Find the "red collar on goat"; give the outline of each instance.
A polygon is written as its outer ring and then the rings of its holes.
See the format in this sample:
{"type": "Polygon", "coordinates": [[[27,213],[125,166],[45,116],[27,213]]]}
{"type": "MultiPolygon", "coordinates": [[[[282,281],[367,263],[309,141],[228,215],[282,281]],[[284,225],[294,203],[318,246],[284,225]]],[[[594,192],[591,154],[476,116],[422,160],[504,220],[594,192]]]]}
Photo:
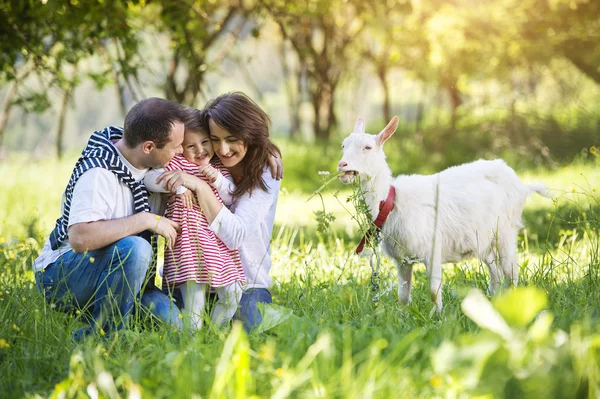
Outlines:
{"type": "Polygon", "coordinates": [[[390,212],[393,208],[394,201],[395,195],[395,186],[390,186],[387,198],[381,201],[379,205],[379,213],[375,221],[374,220],[375,229],[371,227],[366,233],[364,237],[361,240],[356,250],[356,254],[360,254],[363,250],[365,243],[370,239],[373,234],[380,230],[387,218],[390,212]]]}

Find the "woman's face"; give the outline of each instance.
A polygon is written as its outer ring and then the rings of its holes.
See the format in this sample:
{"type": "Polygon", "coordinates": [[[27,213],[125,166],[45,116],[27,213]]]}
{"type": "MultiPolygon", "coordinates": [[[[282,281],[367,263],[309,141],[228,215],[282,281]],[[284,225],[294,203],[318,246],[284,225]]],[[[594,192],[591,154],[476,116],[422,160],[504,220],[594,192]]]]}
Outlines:
{"type": "Polygon", "coordinates": [[[186,131],[184,136],[183,147],[183,156],[190,162],[200,166],[209,164],[210,160],[214,154],[214,151],[209,136],[205,132],[197,131],[186,131]]]}
{"type": "Polygon", "coordinates": [[[214,151],[217,155],[225,167],[230,168],[239,164],[244,158],[247,152],[247,146],[242,140],[234,136],[227,131],[223,129],[211,119],[209,121],[210,137],[214,151]]]}

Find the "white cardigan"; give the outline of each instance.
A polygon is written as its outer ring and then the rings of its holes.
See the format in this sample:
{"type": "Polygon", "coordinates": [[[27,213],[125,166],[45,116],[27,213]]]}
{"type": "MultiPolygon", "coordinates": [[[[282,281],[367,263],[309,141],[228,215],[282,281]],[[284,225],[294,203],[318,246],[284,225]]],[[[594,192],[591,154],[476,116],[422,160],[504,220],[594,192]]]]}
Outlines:
{"type": "Polygon", "coordinates": [[[239,249],[242,264],[247,282],[245,289],[252,288],[269,288],[272,281],[269,272],[271,267],[270,248],[270,243],[273,227],[280,186],[280,182],[272,178],[270,170],[266,167],[261,175],[267,187],[267,192],[258,187],[254,188],[251,195],[247,193],[234,201],[230,209],[223,206],[209,228],[231,249],[239,249]]]}

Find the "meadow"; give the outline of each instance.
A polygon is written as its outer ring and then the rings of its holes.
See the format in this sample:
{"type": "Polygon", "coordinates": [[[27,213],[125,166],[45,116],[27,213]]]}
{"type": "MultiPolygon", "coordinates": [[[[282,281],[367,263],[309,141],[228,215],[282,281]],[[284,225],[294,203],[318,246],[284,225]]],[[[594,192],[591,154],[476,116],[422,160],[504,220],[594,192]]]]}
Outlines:
{"type": "Polygon", "coordinates": [[[69,334],[83,323],[81,313],[64,314],[56,311],[37,293],[31,266],[58,214],[61,195],[75,159],[36,161],[16,155],[0,164],[4,187],[0,202],[0,338],[0,397],[107,398],[171,397],[376,398],[493,398],[600,398],[600,172],[598,159],[577,161],[563,167],[516,170],[525,182],[544,180],[553,191],[554,200],[530,197],[524,215],[526,227],[519,236],[520,287],[489,298],[485,294],[489,277],[482,263],[470,261],[444,267],[444,311],[437,316],[430,301],[423,265],[416,265],[412,305],[402,308],[396,297],[397,278],[394,266],[385,258],[382,263],[380,289],[373,293],[367,259],[353,254],[360,237],[346,199],[351,192],[337,183],[330,184],[322,196],[306,200],[321,181],[318,170],[332,171],[339,152],[313,151],[308,145],[293,151],[283,146],[287,166],[272,242],[274,304],[264,309],[265,318],[262,327],[248,336],[237,323],[222,329],[209,325],[195,335],[151,322],[140,312],[131,328],[107,339],[100,336],[75,344],[69,334]],[[318,232],[315,211],[323,211],[335,217],[328,231],[318,232]]]}

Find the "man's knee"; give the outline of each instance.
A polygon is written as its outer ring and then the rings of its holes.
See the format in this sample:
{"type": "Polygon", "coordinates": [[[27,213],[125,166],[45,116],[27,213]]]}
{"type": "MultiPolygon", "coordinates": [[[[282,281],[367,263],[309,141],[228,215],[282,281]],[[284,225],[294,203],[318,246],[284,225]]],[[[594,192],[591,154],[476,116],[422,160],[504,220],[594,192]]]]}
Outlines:
{"type": "Polygon", "coordinates": [[[145,274],[152,260],[152,246],[144,239],[137,236],[128,236],[120,240],[115,244],[118,250],[119,256],[119,260],[126,264],[128,268],[138,270],[141,274],[145,274]]]}

